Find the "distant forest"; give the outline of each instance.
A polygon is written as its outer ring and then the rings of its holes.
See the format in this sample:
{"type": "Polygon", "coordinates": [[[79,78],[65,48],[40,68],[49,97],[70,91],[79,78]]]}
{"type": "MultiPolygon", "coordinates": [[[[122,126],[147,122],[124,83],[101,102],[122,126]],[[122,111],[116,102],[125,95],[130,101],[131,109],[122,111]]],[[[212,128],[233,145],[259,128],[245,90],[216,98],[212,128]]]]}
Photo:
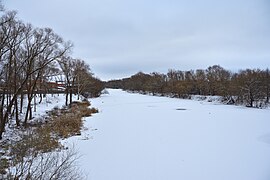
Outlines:
{"type": "Polygon", "coordinates": [[[167,95],[180,98],[190,98],[191,95],[215,96],[215,95],[223,97],[223,101],[228,104],[243,104],[249,107],[262,107],[269,104],[270,88],[270,76],[269,69],[264,70],[258,69],[250,69],[240,70],[236,73],[230,71],[225,69],[219,65],[209,66],[206,70],[201,69],[186,71],[176,70],[170,69],[167,74],[155,72],[148,74],[140,72],[130,77],[119,80],[111,80],[106,83],[106,88],[120,88],[125,90],[134,91],[145,93],[151,93],[154,95],[167,95]]]}

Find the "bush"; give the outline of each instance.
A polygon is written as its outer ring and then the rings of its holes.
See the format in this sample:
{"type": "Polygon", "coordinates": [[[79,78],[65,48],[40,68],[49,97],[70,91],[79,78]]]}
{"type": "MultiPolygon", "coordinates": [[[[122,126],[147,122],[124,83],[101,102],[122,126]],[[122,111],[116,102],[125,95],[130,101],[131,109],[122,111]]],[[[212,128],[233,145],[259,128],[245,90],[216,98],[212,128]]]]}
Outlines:
{"type": "Polygon", "coordinates": [[[80,114],[76,113],[65,113],[67,114],[62,114],[62,115],[58,117],[54,117],[50,123],[50,128],[52,132],[53,132],[60,137],[65,138],[69,137],[73,135],[79,134],[82,126],[82,117],[80,114]]]}
{"type": "Polygon", "coordinates": [[[5,179],[19,179],[40,180],[45,180],[49,179],[54,180],[74,180],[78,179],[78,180],[83,178],[81,174],[78,170],[75,165],[76,161],[78,158],[77,153],[73,149],[69,150],[65,150],[56,152],[38,153],[34,156],[33,155],[29,155],[11,162],[13,166],[9,169],[5,179]]]}

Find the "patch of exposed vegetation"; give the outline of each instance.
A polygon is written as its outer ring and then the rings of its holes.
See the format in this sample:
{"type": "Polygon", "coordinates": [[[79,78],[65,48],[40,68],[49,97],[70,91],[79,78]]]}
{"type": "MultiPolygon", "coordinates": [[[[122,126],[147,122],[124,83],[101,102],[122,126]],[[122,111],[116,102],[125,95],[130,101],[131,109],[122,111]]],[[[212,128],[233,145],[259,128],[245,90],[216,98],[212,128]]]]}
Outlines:
{"type": "Polygon", "coordinates": [[[82,118],[90,116],[94,113],[98,113],[98,110],[94,108],[89,108],[90,104],[88,101],[84,101],[80,102],[73,102],[70,106],[70,107],[66,109],[66,108],[61,109],[55,108],[50,112],[49,111],[50,117],[49,123],[46,124],[44,128],[49,128],[53,133],[62,138],[66,138],[75,135],[80,135],[81,128],[83,123],[82,118]]]}
{"type": "Polygon", "coordinates": [[[6,170],[9,166],[8,159],[6,158],[2,158],[1,156],[0,163],[0,174],[6,174],[6,170]]]}

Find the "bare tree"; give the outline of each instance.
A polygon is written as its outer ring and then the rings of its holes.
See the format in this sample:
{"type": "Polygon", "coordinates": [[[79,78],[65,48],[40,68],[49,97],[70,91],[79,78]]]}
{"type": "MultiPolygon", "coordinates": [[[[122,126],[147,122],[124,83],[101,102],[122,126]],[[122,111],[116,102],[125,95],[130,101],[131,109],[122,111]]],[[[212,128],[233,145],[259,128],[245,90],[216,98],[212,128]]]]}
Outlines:
{"type": "Polygon", "coordinates": [[[263,75],[263,88],[266,99],[265,102],[268,103],[270,102],[270,73],[268,67],[263,73],[262,71],[263,75]]]}
{"type": "Polygon", "coordinates": [[[255,102],[257,102],[263,99],[264,99],[262,84],[263,80],[261,74],[261,70],[256,69],[252,70],[250,69],[246,69],[248,70],[240,71],[237,77],[238,81],[238,85],[240,92],[240,98],[247,103],[247,106],[253,107],[255,102]]]}
{"type": "Polygon", "coordinates": [[[93,77],[93,74],[88,64],[85,63],[85,61],[78,59],[74,59],[70,57],[63,57],[62,59],[58,61],[62,71],[65,77],[66,89],[66,105],[71,104],[72,102],[72,95],[77,94],[78,100],[80,95],[83,95],[87,97],[90,96],[99,96],[104,87],[103,88],[103,83],[98,79],[93,77]]]}
{"type": "Polygon", "coordinates": [[[197,70],[196,71],[196,76],[195,74],[197,93],[199,95],[203,95],[207,94],[207,79],[205,70],[199,69],[197,70]]]}
{"type": "Polygon", "coordinates": [[[70,104],[72,101],[72,82],[74,78],[73,75],[74,67],[72,66],[73,62],[73,59],[71,57],[67,57],[63,56],[59,61],[58,59],[58,62],[63,73],[65,77],[65,82],[66,90],[65,88],[66,94],[66,101],[65,103],[67,107],[68,103],[68,99],[70,94],[71,94],[70,99],[70,104]]]}
{"type": "Polygon", "coordinates": [[[65,55],[65,53],[69,50],[71,46],[69,45],[66,46],[61,38],[50,29],[46,28],[44,29],[35,29],[33,32],[31,37],[29,37],[25,43],[25,54],[26,54],[25,58],[27,62],[27,66],[25,68],[26,75],[28,78],[28,86],[27,90],[28,94],[28,104],[24,124],[26,124],[28,119],[32,118],[31,112],[32,112],[31,108],[31,104],[35,93],[37,82],[42,75],[44,68],[54,61],[60,58],[65,55]]]}
{"type": "Polygon", "coordinates": [[[16,19],[16,12],[8,12],[2,16],[0,22],[0,35],[1,33],[0,39],[1,43],[0,48],[0,68],[1,88],[2,86],[1,93],[1,105],[0,112],[1,110],[0,123],[0,138],[1,140],[1,135],[4,130],[4,126],[8,119],[8,115],[10,115],[13,105],[15,105],[16,121],[17,125],[19,125],[18,116],[18,111],[17,96],[10,96],[17,90],[18,82],[18,76],[20,76],[16,73],[20,70],[20,65],[17,59],[17,53],[20,49],[20,45],[23,40],[22,33],[25,29],[24,24],[16,19]],[[6,103],[3,102],[6,98],[6,103]],[[4,108],[4,104],[6,107],[8,108],[4,108]]]}
{"type": "Polygon", "coordinates": [[[39,29],[41,28],[34,28],[30,25],[17,20],[15,12],[7,12],[1,17],[0,22],[0,78],[1,92],[0,96],[1,100],[0,107],[0,140],[2,137],[6,123],[7,123],[10,115],[16,115],[16,122],[19,126],[18,112],[19,114],[18,103],[18,96],[21,95],[20,112],[22,112],[23,98],[24,91],[27,90],[28,104],[24,124],[26,124],[28,119],[33,117],[31,116],[32,111],[31,106],[32,100],[36,91],[37,80],[42,76],[43,70],[45,68],[54,61],[69,52],[72,44],[68,42],[64,42],[61,37],[56,34],[49,28],[39,29]]]}

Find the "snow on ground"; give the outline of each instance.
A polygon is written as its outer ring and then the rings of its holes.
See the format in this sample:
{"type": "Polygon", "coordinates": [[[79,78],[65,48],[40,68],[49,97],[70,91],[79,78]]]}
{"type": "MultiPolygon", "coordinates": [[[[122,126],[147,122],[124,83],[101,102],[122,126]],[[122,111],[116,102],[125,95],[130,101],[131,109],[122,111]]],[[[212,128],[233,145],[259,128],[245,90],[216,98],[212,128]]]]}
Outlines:
{"type": "MultiPolygon", "coordinates": [[[[37,121],[42,120],[42,117],[46,115],[46,112],[51,110],[55,107],[63,107],[61,106],[65,105],[65,96],[64,94],[61,94],[57,95],[48,95],[45,97],[43,99],[41,103],[39,103],[40,98],[38,97],[37,96],[36,103],[37,103],[36,108],[36,113],[33,109],[33,116],[35,118],[30,121],[37,121]]],[[[3,139],[1,140],[0,141],[4,141],[7,139],[11,140],[11,139],[15,140],[19,138],[20,134],[24,132],[18,130],[14,130],[15,127],[17,129],[15,122],[15,119],[9,121],[7,126],[5,127],[5,131],[3,135],[3,139]]],[[[27,104],[28,102],[26,97],[24,100],[23,114],[20,114],[20,118],[21,122],[22,123],[25,117],[26,107],[27,109],[27,104]]]]}
{"type": "Polygon", "coordinates": [[[81,136],[69,138],[68,143],[74,143],[76,148],[82,156],[79,160],[80,166],[87,175],[89,180],[204,180],[270,180],[270,110],[250,108],[210,103],[205,101],[185,100],[162,97],[158,97],[127,93],[121,90],[109,90],[110,94],[91,100],[93,106],[99,108],[100,113],[85,119],[85,125],[88,129],[81,136]]]}
{"type": "MultiPolygon", "coordinates": [[[[33,119],[29,120],[28,122],[44,121],[43,120],[45,119],[43,117],[47,116],[47,112],[51,110],[56,107],[60,108],[64,106],[65,104],[65,98],[66,98],[65,94],[49,94],[45,96],[47,97],[43,97],[41,103],[39,103],[40,99],[39,95],[36,99],[36,111],[34,111],[34,99],[33,102],[32,106],[33,108],[33,119]]],[[[3,140],[0,140],[0,142],[8,139],[10,140],[12,139],[17,141],[20,136],[20,134],[25,133],[24,131],[14,130],[15,127],[17,130],[17,127],[15,123],[15,119],[12,120],[8,122],[10,123],[6,126],[5,131],[3,135],[3,140]]],[[[25,117],[25,114],[27,107],[28,100],[25,96],[24,103],[23,112],[20,116],[21,123],[22,123],[25,117]]],[[[77,100],[77,96],[73,95],[73,100],[77,100]]]]}
{"type": "Polygon", "coordinates": [[[48,94],[47,96],[43,98],[43,100],[40,104],[38,103],[39,99],[39,96],[36,101],[37,101],[37,111],[32,113],[34,117],[39,117],[45,115],[46,113],[47,112],[51,110],[55,107],[61,108],[61,107],[65,105],[65,94],[48,94]]]}

